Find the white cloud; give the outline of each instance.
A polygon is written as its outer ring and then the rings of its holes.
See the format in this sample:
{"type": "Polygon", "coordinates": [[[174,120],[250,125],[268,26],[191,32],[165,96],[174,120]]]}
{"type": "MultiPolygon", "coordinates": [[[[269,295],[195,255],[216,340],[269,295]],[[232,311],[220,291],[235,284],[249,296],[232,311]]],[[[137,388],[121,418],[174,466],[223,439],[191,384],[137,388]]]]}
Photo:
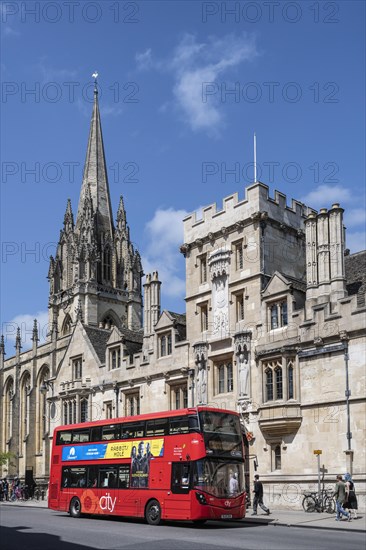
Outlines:
{"type": "Polygon", "coordinates": [[[340,203],[340,207],[344,203],[349,203],[352,199],[351,190],[345,187],[338,186],[320,185],[315,189],[311,191],[305,196],[299,199],[308,206],[313,208],[318,209],[322,207],[329,208],[331,207],[333,203],[340,203]]]}
{"type": "Polygon", "coordinates": [[[142,255],[142,264],[146,274],[155,271],[159,271],[159,278],[162,282],[162,293],[171,298],[179,298],[183,299],[185,292],[185,288],[184,265],[179,265],[184,263],[179,253],[179,247],[183,242],[183,219],[188,213],[183,210],[174,210],[172,207],[167,209],[158,209],[155,213],[153,219],[146,224],[145,231],[148,236],[148,244],[142,255]]]}
{"type": "Polygon", "coordinates": [[[246,61],[250,61],[257,56],[254,38],[244,34],[240,36],[230,34],[220,38],[211,36],[206,43],[198,43],[195,36],[186,34],[173,52],[172,56],[163,62],[159,60],[153,60],[151,48],[140,54],[136,54],[136,58],[139,68],[154,68],[158,70],[164,70],[172,73],[174,78],[173,93],[176,106],[182,114],[185,122],[195,131],[203,130],[212,135],[216,136],[224,120],[220,107],[221,97],[220,84],[226,85],[228,89],[232,87],[229,70],[238,66],[246,61]]]}
{"type": "MultiPolygon", "coordinates": [[[[39,311],[35,314],[19,314],[10,321],[2,323],[2,333],[4,336],[5,344],[14,345],[18,327],[20,328],[20,332],[23,350],[29,349],[32,345],[32,341],[31,341],[34,323],[34,319],[37,319],[38,327],[38,334],[40,342],[38,343],[42,343],[46,340],[46,336],[48,332],[48,311],[39,311]]],[[[8,348],[7,355],[12,355],[8,348]]]]}
{"type": "Polygon", "coordinates": [[[138,69],[141,70],[145,70],[149,69],[153,67],[152,54],[152,52],[151,47],[144,52],[140,53],[136,53],[135,57],[137,64],[138,69]]]}

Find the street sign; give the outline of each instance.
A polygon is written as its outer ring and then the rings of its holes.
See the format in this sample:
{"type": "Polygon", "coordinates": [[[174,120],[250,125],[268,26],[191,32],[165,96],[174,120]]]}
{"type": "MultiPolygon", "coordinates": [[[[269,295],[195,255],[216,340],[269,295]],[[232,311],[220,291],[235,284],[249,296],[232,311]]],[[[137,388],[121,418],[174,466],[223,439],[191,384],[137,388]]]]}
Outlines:
{"type": "Polygon", "coordinates": [[[315,450],[312,452],[316,455],[321,455],[322,454],[322,450],[315,450]]]}

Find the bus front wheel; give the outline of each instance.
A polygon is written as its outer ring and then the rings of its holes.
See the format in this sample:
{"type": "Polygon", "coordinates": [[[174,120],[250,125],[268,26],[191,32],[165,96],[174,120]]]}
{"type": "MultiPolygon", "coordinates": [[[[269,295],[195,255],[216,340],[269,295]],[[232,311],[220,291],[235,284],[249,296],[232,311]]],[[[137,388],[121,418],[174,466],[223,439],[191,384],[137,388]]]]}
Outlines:
{"type": "Polygon", "coordinates": [[[80,500],[76,497],[75,497],[71,500],[70,507],[70,513],[71,517],[75,518],[79,518],[81,515],[81,505],[80,500]]]}
{"type": "Polygon", "coordinates": [[[161,519],[161,508],[159,502],[156,500],[152,500],[147,504],[145,512],[145,518],[148,524],[153,525],[157,525],[160,523],[161,519]]]}

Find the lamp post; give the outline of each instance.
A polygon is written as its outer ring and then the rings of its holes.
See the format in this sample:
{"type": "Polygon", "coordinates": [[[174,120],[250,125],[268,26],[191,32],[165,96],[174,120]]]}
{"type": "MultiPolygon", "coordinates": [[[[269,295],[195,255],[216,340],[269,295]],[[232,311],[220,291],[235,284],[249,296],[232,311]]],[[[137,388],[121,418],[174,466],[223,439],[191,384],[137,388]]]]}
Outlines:
{"type": "Polygon", "coordinates": [[[52,380],[48,380],[44,379],[40,387],[40,392],[46,395],[51,387],[52,390],[52,397],[54,393],[54,383],[52,380]]]}

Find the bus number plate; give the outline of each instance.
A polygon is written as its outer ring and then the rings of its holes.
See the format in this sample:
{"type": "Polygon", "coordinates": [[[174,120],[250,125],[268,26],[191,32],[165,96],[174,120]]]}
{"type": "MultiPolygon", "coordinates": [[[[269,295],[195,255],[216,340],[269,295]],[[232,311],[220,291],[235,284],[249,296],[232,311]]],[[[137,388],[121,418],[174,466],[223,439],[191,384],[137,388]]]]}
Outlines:
{"type": "Polygon", "coordinates": [[[223,514],[222,516],[221,514],[221,519],[232,519],[233,516],[230,514],[223,514]]]}

